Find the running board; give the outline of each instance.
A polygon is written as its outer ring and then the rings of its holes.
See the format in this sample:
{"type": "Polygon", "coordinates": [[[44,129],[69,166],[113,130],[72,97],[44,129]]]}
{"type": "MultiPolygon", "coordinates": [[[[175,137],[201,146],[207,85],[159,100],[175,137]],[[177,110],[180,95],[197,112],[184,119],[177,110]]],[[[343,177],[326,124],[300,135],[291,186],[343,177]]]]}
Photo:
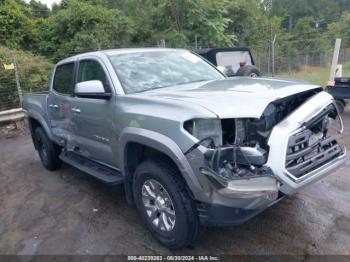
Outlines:
{"type": "Polygon", "coordinates": [[[87,158],[79,155],[73,152],[65,151],[60,154],[59,158],[64,162],[78,169],[99,180],[107,184],[112,185],[124,184],[124,178],[122,174],[118,171],[98,163],[87,158]]]}

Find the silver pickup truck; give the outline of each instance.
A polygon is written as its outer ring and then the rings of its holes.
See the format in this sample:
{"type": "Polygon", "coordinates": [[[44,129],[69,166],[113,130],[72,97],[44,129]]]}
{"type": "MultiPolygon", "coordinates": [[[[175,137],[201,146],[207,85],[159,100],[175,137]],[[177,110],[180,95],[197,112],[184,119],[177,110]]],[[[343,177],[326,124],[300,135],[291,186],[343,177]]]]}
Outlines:
{"type": "Polygon", "coordinates": [[[320,87],[301,82],[264,78],[226,77],[212,65],[198,56],[186,50],[149,48],[151,49],[126,49],[102,51],[78,55],[59,62],[54,68],[49,93],[25,94],[23,105],[34,144],[44,166],[50,170],[57,170],[63,161],[110,185],[124,184],[127,201],[136,206],[142,220],[152,233],[161,243],[170,248],[181,248],[194,244],[202,226],[215,225],[239,225],[285,197],[294,193],[333,172],[346,161],[346,151],[327,131],[338,122],[341,133],[342,123],[333,98],[320,87]]]}

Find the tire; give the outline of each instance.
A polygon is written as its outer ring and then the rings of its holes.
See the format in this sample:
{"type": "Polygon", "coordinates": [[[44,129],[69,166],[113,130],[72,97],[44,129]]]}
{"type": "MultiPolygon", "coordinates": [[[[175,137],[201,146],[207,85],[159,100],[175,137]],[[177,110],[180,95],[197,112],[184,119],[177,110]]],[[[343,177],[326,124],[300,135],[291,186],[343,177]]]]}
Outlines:
{"type": "Polygon", "coordinates": [[[61,151],[59,146],[55,144],[49,139],[44,130],[40,127],[39,127],[35,129],[35,140],[37,151],[38,149],[39,156],[44,167],[49,170],[52,171],[56,170],[60,168],[62,163],[60,159],[59,160],[59,155],[61,151]]]}
{"type": "Polygon", "coordinates": [[[341,114],[344,112],[346,104],[344,100],[340,99],[336,99],[335,101],[339,112],[341,114]]]}
{"type": "Polygon", "coordinates": [[[200,225],[195,204],[188,194],[185,183],[176,168],[169,164],[163,161],[145,161],[136,168],[133,181],[133,191],[135,203],[140,216],[143,222],[151,232],[154,237],[163,245],[171,249],[179,249],[192,246],[197,239],[200,229],[200,225]],[[166,212],[158,211],[156,199],[153,207],[151,204],[152,196],[146,192],[147,185],[153,192],[157,191],[149,185],[150,180],[155,186],[157,182],[164,190],[157,190],[162,197],[167,194],[170,198],[164,197],[167,204],[166,208],[170,219],[166,224],[160,220],[166,212]],[[147,209],[145,204],[147,202],[148,207],[152,206],[152,210],[157,209],[154,213],[155,216],[149,214],[151,209],[147,209]],[[171,218],[175,218],[174,223],[171,225],[171,218]],[[154,224],[157,220],[157,216],[159,225],[157,226],[154,224]],[[170,228],[165,228],[167,223],[170,228]],[[163,223],[163,229],[159,226],[163,223]],[[169,213],[173,213],[170,217],[169,213]]]}
{"type": "Polygon", "coordinates": [[[245,65],[247,66],[240,67],[236,74],[238,76],[246,76],[255,77],[259,77],[261,76],[261,72],[259,70],[256,66],[249,65],[245,65]]]}

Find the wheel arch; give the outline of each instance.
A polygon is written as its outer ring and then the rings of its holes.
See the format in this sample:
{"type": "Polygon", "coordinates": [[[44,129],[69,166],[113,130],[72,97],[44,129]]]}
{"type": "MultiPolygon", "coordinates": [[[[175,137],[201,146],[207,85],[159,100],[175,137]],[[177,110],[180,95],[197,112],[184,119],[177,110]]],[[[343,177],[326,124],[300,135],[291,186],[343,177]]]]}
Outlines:
{"type": "Polygon", "coordinates": [[[27,121],[28,125],[33,141],[35,147],[37,150],[37,146],[34,138],[35,130],[37,127],[41,127],[45,132],[51,141],[52,140],[53,140],[52,134],[46,122],[43,117],[38,114],[32,113],[28,113],[27,111],[27,121]]]}
{"type": "Polygon", "coordinates": [[[164,159],[164,161],[168,161],[176,167],[188,186],[192,194],[196,196],[196,192],[200,192],[202,187],[199,182],[181,149],[178,146],[172,139],[162,134],[152,131],[138,128],[128,127],[122,133],[119,140],[119,161],[122,174],[125,176],[125,190],[128,203],[133,203],[132,194],[132,182],[133,174],[136,168],[144,159],[157,158],[164,159]]]}

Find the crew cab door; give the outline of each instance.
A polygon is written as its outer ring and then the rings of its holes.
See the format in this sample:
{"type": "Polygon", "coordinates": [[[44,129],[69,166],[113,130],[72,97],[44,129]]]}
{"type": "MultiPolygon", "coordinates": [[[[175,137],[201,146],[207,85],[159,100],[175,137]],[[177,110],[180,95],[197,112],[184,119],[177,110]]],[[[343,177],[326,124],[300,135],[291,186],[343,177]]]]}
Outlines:
{"type": "MultiPolygon", "coordinates": [[[[112,151],[113,127],[113,97],[108,98],[90,97],[80,97],[75,93],[71,101],[72,122],[73,132],[72,134],[73,138],[72,140],[75,151],[84,156],[104,163],[113,166],[114,160],[112,151]]],[[[98,58],[88,58],[86,59],[82,59],[78,62],[77,77],[76,84],[96,80],[102,82],[106,94],[112,94],[111,82],[106,69],[102,62],[99,61],[98,58]]]]}
{"type": "Polygon", "coordinates": [[[50,125],[52,132],[55,137],[59,142],[63,142],[69,144],[68,140],[70,139],[71,129],[70,123],[71,119],[71,100],[73,91],[75,71],[75,64],[73,61],[68,63],[60,64],[56,66],[53,77],[51,81],[51,89],[48,98],[47,109],[50,125]]]}

